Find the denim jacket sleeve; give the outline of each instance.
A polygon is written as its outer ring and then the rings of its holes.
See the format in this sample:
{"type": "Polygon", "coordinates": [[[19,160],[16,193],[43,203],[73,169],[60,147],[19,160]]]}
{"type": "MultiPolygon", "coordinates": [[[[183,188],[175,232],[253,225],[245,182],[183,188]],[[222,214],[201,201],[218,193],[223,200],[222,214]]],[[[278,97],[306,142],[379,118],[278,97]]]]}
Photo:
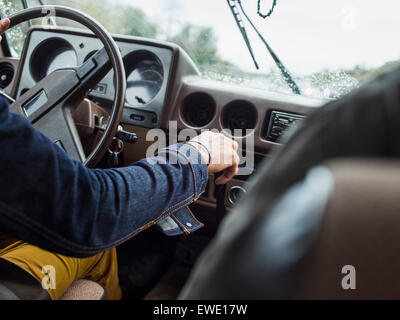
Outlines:
{"type": "Polygon", "coordinates": [[[0,98],[0,232],[17,238],[49,250],[72,256],[81,257],[89,256],[113,247],[129,239],[152,225],[156,225],[169,235],[173,235],[193,232],[202,226],[187,207],[198,198],[205,189],[208,177],[207,168],[196,149],[187,145],[175,145],[164,150],[157,156],[145,159],[127,167],[114,169],[89,169],[67,155],[63,150],[34,128],[24,117],[15,115],[9,112],[8,102],[0,98]]]}

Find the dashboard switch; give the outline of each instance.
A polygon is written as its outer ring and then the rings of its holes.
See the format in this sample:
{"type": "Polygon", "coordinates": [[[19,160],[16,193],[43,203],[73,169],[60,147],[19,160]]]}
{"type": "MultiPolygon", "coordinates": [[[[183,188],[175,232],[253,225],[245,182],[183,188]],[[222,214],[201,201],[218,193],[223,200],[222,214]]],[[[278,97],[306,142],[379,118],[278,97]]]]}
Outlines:
{"type": "Polygon", "coordinates": [[[143,122],[145,119],[146,118],[142,115],[135,114],[131,114],[130,116],[130,120],[131,119],[135,121],[138,121],[143,122]]]}
{"type": "Polygon", "coordinates": [[[118,139],[125,142],[133,144],[137,142],[138,140],[137,134],[133,133],[123,130],[118,130],[115,136],[118,139]]]}

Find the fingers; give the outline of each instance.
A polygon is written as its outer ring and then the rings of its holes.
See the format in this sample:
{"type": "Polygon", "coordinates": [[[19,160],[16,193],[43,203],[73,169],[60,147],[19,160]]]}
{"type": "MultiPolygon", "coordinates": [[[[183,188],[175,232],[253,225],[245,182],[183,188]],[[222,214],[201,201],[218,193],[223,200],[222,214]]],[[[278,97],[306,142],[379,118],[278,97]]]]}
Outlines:
{"type": "Polygon", "coordinates": [[[219,185],[224,184],[225,184],[231,180],[234,176],[236,176],[239,170],[239,167],[240,159],[237,153],[235,151],[233,154],[233,162],[232,166],[224,170],[223,174],[220,176],[215,180],[215,184],[219,185]]]}
{"type": "Polygon", "coordinates": [[[216,185],[221,185],[225,184],[231,180],[237,173],[238,172],[238,168],[234,169],[236,168],[231,167],[231,168],[226,169],[223,174],[216,179],[215,182],[216,185]]]}
{"type": "Polygon", "coordinates": [[[10,20],[7,18],[0,20],[0,34],[2,34],[9,28],[10,24],[10,20]]]}
{"type": "MultiPolygon", "coordinates": [[[[235,176],[238,172],[238,168],[240,161],[240,159],[238,155],[239,145],[232,137],[228,137],[222,133],[218,133],[210,131],[206,131],[200,135],[195,137],[188,142],[201,142],[208,150],[209,156],[205,156],[208,160],[208,172],[211,173],[224,172],[216,181],[217,184],[225,184],[235,176]]],[[[200,146],[194,146],[201,152],[205,152],[205,150],[201,150],[200,146]]]]}
{"type": "Polygon", "coordinates": [[[2,38],[1,35],[4,34],[5,31],[9,28],[10,24],[10,20],[7,18],[0,20],[0,42],[2,38]]]}

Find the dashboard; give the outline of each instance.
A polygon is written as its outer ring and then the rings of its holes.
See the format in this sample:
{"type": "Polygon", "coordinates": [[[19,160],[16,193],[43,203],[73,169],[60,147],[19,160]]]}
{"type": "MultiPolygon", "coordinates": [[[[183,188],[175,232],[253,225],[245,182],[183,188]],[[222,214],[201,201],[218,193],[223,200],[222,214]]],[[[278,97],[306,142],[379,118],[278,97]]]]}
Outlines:
{"type": "MultiPolygon", "coordinates": [[[[188,128],[199,131],[203,129],[229,129],[232,136],[240,141],[240,136],[251,136],[254,140],[255,150],[264,153],[277,144],[287,128],[301,120],[326,101],[299,96],[282,94],[248,88],[238,85],[211,80],[203,78],[197,68],[187,54],[175,44],[129,36],[114,36],[123,57],[127,80],[126,101],[122,120],[124,124],[146,128],[160,128],[168,131],[170,121],[176,121],[178,129],[188,128]]],[[[91,33],[79,29],[34,27],[29,30],[19,65],[15,67],[15,61],[0,62],[0,81],[3,65],[6,76],[13,78],[7,89],[13,98],[18,98],[43,78],[56,69],[79,66],[102,47],[101,42],[91,33]],[[15,68],[15,76],[10,75],[10,69],[15,68]]],[[[114,96],[113,71],[110,71],[104,79],[88,93],[88,98],[109,112],[114,96]]]]}
{"type": "MultiPolygon", "coordinates": [[[[254,164],[254,169],[267,158],[271,149],[279,145],[281,137],[294,125],[301,122],[315,110],[326,103],[326,101],[297,95],[290,95],[249,88],[240,85],[217,81],[204,78],[186,52],[176,45],[171,43],[129,36],[114,36],[123,57],[127,81],[126,101],[123,113],[122,124],[124,130],[136,133],[140,139],[136,145],[127,145],[124,150],[125,163],[131,163],[145,157],[147,148],[154,142],[146,139],[149,130],[154,128],[163,129],[171,139],[171,120],[179,131],[186,129],[199,133],[204,129],[224,130],[238,141],[243,150],[248,141],[252,141],[254,164]]],[[[0,88],[12,97],[18,98],[44,77],[58,68],[79,66],[102,47],[101,42],[90,33],[79,29],[33,27],[28,32],[21,58],[0,58],[0,88]]],[[[88,98],[109,113],[114,97],[113,71],[110,71],[88,94],[88,98]]],[[[248,176],[231,180],[226,188],[225,204],[228,208],[234,206],[239,195],[245,191],[248,176]]],[[[210,176],[208,188],[200,200],[206,203],[216,205],[216,199],[213,181],[214,177],[210,176]]]]}

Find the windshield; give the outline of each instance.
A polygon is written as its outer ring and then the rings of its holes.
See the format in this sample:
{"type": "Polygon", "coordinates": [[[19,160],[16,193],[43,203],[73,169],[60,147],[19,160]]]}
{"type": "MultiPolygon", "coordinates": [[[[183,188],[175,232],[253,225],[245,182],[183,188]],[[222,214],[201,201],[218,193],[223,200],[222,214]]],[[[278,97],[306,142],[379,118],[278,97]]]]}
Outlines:
{"type": "MultiPolygon", "coordinates": [[[[301,94],[314,97],[337,98],[382,73],[400,64],[400,44],[396,39],[396,30],[400,30],[400,20],[398,14],[400,7],[399,1],[387,0],[378,8],[375,0],[304,0],[300,1],[278,0],[270,17],[263,19],[256,11],[265,14],[273,7],[273,0],[242,0],[243,6],[249,17],[289,71],[301,90],[301,94]]],[[[267,50],[247,21],[244,24],[256,60],[259,66],[257,70],[226,0],[204,0],[200,1],[170,0],[68,0],[44,0],[45,4],[53,4],[71,6],[83,11],[94,17],[112,33],[134,35],[169,41],[179,44],[192,58],[204,77],[265,90],[288,93],[292,92],[267,50]]],[[[57,20],[57,25],[72,25],[68,22],[57,20]]],[[[12,40],[17,53],[22,49],[12,40]]],[[[1,0],[2,8],[11,1],[1,0]]],[[[37,5],[37,1],[31,1],[32,5],[37,5]]]]}

